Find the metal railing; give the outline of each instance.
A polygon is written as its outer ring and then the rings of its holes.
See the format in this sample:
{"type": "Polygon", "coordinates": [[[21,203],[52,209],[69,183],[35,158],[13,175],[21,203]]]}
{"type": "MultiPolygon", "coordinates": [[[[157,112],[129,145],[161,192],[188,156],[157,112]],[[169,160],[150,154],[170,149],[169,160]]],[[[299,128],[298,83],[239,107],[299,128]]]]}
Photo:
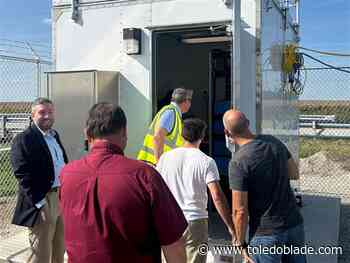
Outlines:
{"type": "Polygon", "coordinates": [[[336,122],[336,116],[334,115],[315,115],[317,114],[311,115],[305,115],[301,114],[300,116],[299,114],[299,120],[301,123],[306,122],[314,122],[319,123],[332,122],[332,123],[336,122]]]}
{"type": "Polygon", "coordinates": [[[26,128],[29,126],[31,118],[30,119],[30,114],[0,114],[0,143],[8,141],[12,138],[17,134],[21,132],[26,128]]]}
{"type": "Polygon", "coordinates": [[[346,123],[336,123],[336,115],[300,115],[299,118],[299,135],[304,137],[317,138],[340,139],[350,139],[350,124],[346,123]]]}

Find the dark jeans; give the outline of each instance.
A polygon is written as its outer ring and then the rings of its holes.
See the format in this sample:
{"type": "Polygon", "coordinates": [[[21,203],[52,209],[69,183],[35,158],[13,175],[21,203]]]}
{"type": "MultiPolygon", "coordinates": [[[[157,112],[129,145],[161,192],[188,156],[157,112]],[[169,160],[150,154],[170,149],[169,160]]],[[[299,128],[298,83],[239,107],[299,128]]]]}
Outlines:
{"type": "Polygon", "coordinates": [[[251,256],[255,263],[306,263],[306,254],[295,254],[291,253],[287,254],[279,253],[284,248],[290,248],[294,247],[293,251],[296,252],[295,248],[299,247],[303,247],[305,244],[305,240],[304,229],[303,224],[294,227],[289,229],[281,233],[265,236],[255,236],[251,239],[250,244],[254,252],[258,251],[258,248],[262,248],[260,250],[264,248],[275,248],[279,247],[279,249],[270,249],[271,253],[267,253],[253,254],[251,256]]]}

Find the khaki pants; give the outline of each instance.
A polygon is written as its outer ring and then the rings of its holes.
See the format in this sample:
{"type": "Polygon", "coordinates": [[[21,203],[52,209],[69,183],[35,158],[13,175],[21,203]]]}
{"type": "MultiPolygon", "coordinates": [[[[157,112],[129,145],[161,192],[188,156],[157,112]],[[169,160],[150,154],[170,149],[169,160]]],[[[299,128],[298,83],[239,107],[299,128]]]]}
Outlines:
{"type": "Polygon", "coordinates": [[[30,244],[31,254],[27,261],[29,263],[64,263],[64,255],[65,249],[64,244],[63,225],[63,221],[59,211],[58,196],[58,192],[49,192],[45,199],[46,203],[41,209],[36,223],[33,228],[29,228],[29,240],[30,244]]]}
{"type": "Polygon", "coordinates": [[[209,242],[208,241],[208,219],[197,219],[199,220],[195,220],[188,222],[188,227],[185,232],[184,235],[185,244],[187,260],[187,263],[205,263],[206,261],[206,255],[200,255],[198,249],[201,244],[209,242]]]}

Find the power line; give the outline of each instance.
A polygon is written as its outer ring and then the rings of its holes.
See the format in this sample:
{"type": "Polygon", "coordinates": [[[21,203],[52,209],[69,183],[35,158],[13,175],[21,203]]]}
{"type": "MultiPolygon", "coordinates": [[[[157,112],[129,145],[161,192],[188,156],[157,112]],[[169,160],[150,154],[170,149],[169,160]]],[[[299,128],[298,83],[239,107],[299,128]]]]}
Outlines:
{"type": "Polygon", "coordinates": [[[302,54],[304,56],[305,56],[317,62],[333,69],[347,73],[349,73],[350,75],[350,71],[349,70],[345,70],[345,69],[341,67],[337,67],[335,66],[322,61],[308,54],[304,53],[299,53],[302,54]]]}
{"type": "Polygon", "coordinates": [[[12,41],[5,39],[0,39],[0,47],[4,47],[0,50],[0,52],[8,54],[14,54],[29,57],[33,57],[33,51],[39,58],[41,57],[45,57],[50,58],[51,56],[51,50],[45,47],[33,47],[31,43],[27,43],[19,41],[12,41]]]}
{"type": "MultiPolygon", "coordinates": [[[[28,41],[31,45],[35,46],[39,46],[49,48],[51,48],[51,46],[47,44],[45,44],[41,42],[33,41],[28,41]]],[[[13,40],[8,39],[0,38],[0,41],[3,41],[13,43],[20,43],[26,45],[27,42],[23,41],[13,40]]]]}
{"type": "Polygon", "coordinates": [[[50,48],[51,48],[51,46],[46,44],[37,44],[30,41],[29,43],[33,46],[41,47],[50,48]]]}
{"type": "Polygon", "coordinates": [[[350,57],[350,54],[334,52],[327,51],[323,51],[312,49],[301,47],[300,46],[298,47],[297,48],[312,52],[324,55],[334,56],[349,57],[350,57]]]}
{"type": "Polygon", "coordinates": [[[12,44],[2,43],[0,41],[0,46],[13,47],[17,48],[26,49],[28,50],[29,49],[28,46],[21,46],[12,44]]]}
{"type": "MultiPolygon", "coordinates": [[[[22,56],[25,58],[34,58],[34,55],[31,53],[30,52],[26,53],[21,52],[11,51],[0,49],[0,57],[2,53],[4,53],[8,54],[7,56],[15,55],[22,56]]],[[[42,55],[40,53],[38,59],[45,58],[50,59],[52,58],[48,55],[42,55]]]]}

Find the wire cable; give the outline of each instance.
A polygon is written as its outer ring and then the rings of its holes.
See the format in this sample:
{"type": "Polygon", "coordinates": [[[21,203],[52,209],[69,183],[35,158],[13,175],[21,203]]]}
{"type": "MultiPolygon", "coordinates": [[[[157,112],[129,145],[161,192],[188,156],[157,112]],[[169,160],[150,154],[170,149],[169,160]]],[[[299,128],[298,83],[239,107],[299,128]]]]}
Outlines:
{"type": "Polygon", "coordinates": [[[15,44],[2,43],[0,40],[0,46],[4,46],[14,48],[26,49],[27,50],[29,49],[28,46],[22,45],[24,46],[14,45],[15,44]]]}
{"type": "Polygon", "coordinates": [[[337,52],[323,51],[312,49],[307,48],[299,46],[297,46],[297,48],[312,52],[324,55],[335,56],[346,57],[350,57],[350,54],[339,53],[337,52]]]}
{"type": "Polygon", "coordinates": [[[350,71],[348,70],[342,69],[344,68],[337,67],[322,61],[308,54],[304,53],[299,53],[302,54],[304,56],[305,56],[317,62],[333,69],[347,73],[349,73],[350,75],[350,71]]]}
{"type": "MultiPolygon", "coordinates": [[[[47,44],[41,43],[43,42],[33,41],[29,41],[30,44],[34,46],[38,46],[46,48],[51,48],[51,46],[47,44]]],[[[0,37],[0,41],[4,42],[13,43],[23,44],[25,46],[27,45],[25,41],[12,40],[1,38],[0,37]]]]}

